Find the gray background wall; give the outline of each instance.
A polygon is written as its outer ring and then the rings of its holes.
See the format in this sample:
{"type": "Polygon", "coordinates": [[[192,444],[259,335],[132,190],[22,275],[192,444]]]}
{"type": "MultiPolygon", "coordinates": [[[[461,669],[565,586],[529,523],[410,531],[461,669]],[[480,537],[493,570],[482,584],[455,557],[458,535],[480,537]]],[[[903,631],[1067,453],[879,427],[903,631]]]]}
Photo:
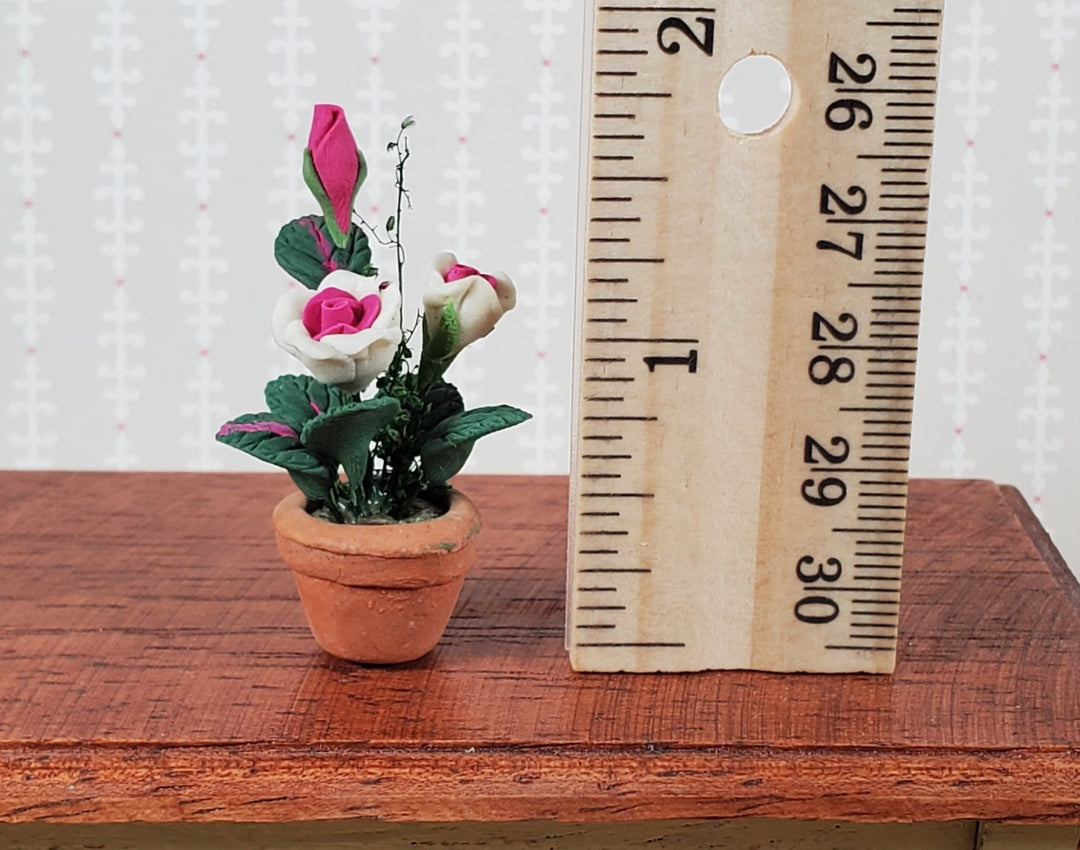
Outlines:
{"type": "MultiPolygon", "coordinates": [[[[269,313],[286,280],[272,260],[272,237],[282,222],[314,208],[297,170],[313,101],[341,102],[375,171],[357,207],[367,217],[384,220],[392,203],[391,162],[380,154],[405,114],[417,116],[409,178],[415,210],[405,221],[411,278],[419,289],[431,254],[449,246],[474,265],[508,270],[518,281],[522,307],[457,366],[453,376],[472,404],[512,402],[537,414],[534,423],[482,443],[469,469],[476,472],[564,473],[567,469],[583,0],[6,0],[0,13],[0,140],[3,285],[0,289],[0,465],[9,467],[135,469],[253,469],[255,464],[211,440],[220,421],[258,406],[265,378],[297,367],[268,341],[269,313]]],[[[1080,318],[1071,299],[1080,220],[1075,184],[1080,1],[948,0],[913,456],[917,476],[982,476],[1019,485],[1075,566],[1080,566],[1080,437],[1080,318]]]]}

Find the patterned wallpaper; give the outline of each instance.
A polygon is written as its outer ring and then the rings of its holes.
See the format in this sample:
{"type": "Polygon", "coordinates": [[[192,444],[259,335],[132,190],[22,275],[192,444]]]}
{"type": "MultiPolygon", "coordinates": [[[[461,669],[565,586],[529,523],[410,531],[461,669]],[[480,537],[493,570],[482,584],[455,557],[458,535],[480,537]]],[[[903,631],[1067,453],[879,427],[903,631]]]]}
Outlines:
{"type": "MultiPolygon", "coordinates": [[[[3,285],[0,290],[1,465],[6,467],[136,469],[254,469],[254,463],[211,440],[220,421],[258,406],[266,378],[297,367],[269,342],[269,311],[287,281],[272,259],[272,238],[282,222],[315,209],[297,168],[313,101],[343,104],[374,171],[357,204],[362,216],[381,221],[393,201],[392,160],[382,154],[405,114],[416,115],[409,178],[414,209],[404,222],[409,278],[419,288],[432,254],[450,247],[470,264],[509,271],[519,284],[520,308],[454,367],[453,377],[471,404],[512,403],[535,412],[535,422],[485,441],[470,466],[471,471],[555,473],[567,471],[583,0],[3,0],[2,13],[0,136],[3,285]]],[[[1070,298],[1080,222],[1075,185],[1080,1],[948,0],[912,465],[916,475],[986,477],[1020,486],[1074,565],[1080,567],[1080,436],[1080,319],[1070,298]]]]}

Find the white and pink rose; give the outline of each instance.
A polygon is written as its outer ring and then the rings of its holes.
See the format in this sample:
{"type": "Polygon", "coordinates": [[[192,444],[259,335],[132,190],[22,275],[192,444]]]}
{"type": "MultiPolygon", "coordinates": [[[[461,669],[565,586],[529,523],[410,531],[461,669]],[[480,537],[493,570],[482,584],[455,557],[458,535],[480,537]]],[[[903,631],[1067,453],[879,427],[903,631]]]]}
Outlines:
{"type": "Polygon", "coordinates": [[[423,297],[428,332],[433,334],[438,330],[446,305],[452,302],[459,322],[459,338],[451,356],[455,355],[471,343],[489,334],[503,315],[516,305],[516,290],[510,278],[504,273],[484,274],[472,267],[459,263],[455,254],[447,252],[438,255],[435,259],[433,271],[423,297]]]}
{"type": "Polygon", "coordinates": [[[397,288],[386,283],[379,283],[346,270],[336,270],[326,276],[316,292],[298,289],[287,292],[279,299],[273,314],[273,336],[278,345],[302,362],[318,381],[354,393],[362,391],[390,366],[402,337],[399,325],[400,297],[397,288]]]}

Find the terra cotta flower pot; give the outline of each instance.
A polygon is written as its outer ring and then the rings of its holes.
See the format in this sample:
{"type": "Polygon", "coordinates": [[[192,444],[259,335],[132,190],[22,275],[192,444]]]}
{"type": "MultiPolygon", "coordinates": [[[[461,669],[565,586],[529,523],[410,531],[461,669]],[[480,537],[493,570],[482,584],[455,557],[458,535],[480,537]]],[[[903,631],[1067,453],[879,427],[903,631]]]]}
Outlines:
{"type": "Polygon", "coordinates": [[[316,641],[330,654],[350,661],[373,664],[391,664],[415,660],[430,651],[439,641],[453,611],[466,575],[475,558],[474,539],[480,528],[480,517],[474,505],[463,495],[452,490],[449,511],[433,520],[385,525],[343,525],[325,521],[307,514],[305,497],[299,491],[280,501],[272,515],[280,555],[292,571],[309,624],[316,641]]]}

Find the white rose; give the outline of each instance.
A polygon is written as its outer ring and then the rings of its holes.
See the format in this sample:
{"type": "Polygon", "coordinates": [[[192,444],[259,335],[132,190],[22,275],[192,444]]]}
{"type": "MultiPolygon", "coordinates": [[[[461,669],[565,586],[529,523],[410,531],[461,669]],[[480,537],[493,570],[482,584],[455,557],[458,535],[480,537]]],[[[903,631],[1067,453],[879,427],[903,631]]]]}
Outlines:
{"type": "Polygon", "coordinates": [[[290,290],[280,298],[273,313],[273,336],[278,345],[304,363],[318,381],[351,392],[360,392],[390,366],[401,339],[399,323],[400,296],[396,288],[387,283],[380,284],[344,269],[328,274],[315,293],[305,289],[290,290]]]}
{"type": "Polygon", "coordinates": [[[489,334],[503,314],[515,307],[516,295],[514,284],[508,276],[502,273],[491,275],[482,274],[474,268],[460,264],[453,253],[443,253],[436,256],[429,284],[423,296],[427,329],[432,336],[438,330],[446,304],[452,303],[457,315],[460,331],[458,343],[451,355],[457,355],[465,346],[489,334]]]}

